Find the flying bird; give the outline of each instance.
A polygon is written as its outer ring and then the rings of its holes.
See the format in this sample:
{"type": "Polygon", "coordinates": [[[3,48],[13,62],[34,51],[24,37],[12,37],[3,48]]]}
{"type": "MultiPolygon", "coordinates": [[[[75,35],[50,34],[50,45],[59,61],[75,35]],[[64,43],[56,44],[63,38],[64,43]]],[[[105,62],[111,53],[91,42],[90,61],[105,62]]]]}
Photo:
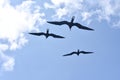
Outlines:
{"type": "Polygon", "coordinates": [[[49,33],[49,29],[47,29],[46,33],[42,32],[36,33],[28,33],[30,34],[38,36],[42,36],[43,34],[47,39],[50,35],[51,36],[54,38],[65,38],[62,36],[51,33],[49,33]]]}
{"type": "Polygon", "coordinates": [[[68,26],[70,29],[70,31],[72,27],[75,26],[79,28],[80,29],[89,30],[93,31],[94,29],[84,26],[79,23],[75,23],[73,22],[75,18],[75,16],[73,16],[70,22],[68,21],[48,21],[46,22],[51,24],[58,25],[64,25],[64,24],[68,25],[68,26]]]}
{"type": "Polygon", "coordinates": [[[65,56],[69,56],[75,54],[76,54],[78,57],[80,53],[86,54],[90,54],[94,52],[92,52],[80,51],[79,52],[79,48],[77,52],[75,51],[68,54],[62,55],[65,56]]]}

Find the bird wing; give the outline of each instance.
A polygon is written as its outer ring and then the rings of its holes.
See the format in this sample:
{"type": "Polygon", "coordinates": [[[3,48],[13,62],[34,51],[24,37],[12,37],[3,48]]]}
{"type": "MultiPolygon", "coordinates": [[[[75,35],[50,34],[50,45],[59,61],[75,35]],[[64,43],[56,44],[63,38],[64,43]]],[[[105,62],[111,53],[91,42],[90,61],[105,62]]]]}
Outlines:
{"type": "Polygon", "coordinates": [[[76,25],[79,29],[90,30],[94,30],[94,29],[84,26],[78,23],[74,23],[73,23],[75,27],[76,25]]]}
{"type": "Polygon", "coordinates": [[[54,24],[55,25],[59,25],[68,24],[68,22],[66,21],[47,21],[47,23],[54,24]]]}
{"type": "Polygon", "coordinates": [[[45,35],[45,33],[41,32],[39,33],[28,33],[30,34],[38,36],[45,35]]]}
{"type": "Polygon", "coordinates": [[[77,52],[73,52],[68,54],[62,55],[65,56],[69,56],[75,54],[77,52]]]}
{"type": "Polygon", "coordinates": [[[81,51],[79,52],[85,54],[89,54],[94,53],[92,52],[81,51]]]}
{"type": "Polygon", "coordinates": [[[64,38],[64,37],[59,35],[53,34],[52,33],[48,35],[51,36],[55,38],[64,38]]]}

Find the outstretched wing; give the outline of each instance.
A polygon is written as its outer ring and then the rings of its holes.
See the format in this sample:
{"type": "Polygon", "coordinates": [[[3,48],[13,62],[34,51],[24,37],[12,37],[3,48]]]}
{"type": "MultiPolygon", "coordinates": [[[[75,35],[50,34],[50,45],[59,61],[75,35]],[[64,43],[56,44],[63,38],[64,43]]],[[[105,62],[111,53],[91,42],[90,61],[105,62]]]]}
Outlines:
{"type": "Polygon", "coordinates": [[[45,33],[41,32],[39,33],[29,33],[29,34],[38,36],[45,35],[45,33]]]}
{"type": "Polygon", "coordinates": [[[92,52],[81,51],[79,52],[85,54],[89,54],[94,53],[92,52]]]}
{"type": "Polygon", "coordinates": [[[53,34],[52,33],[48,35],[51,36],[55,38],[64,38],[64,37],[59,35],[53,34]]]}
{"type": "Polygon", "coordinates": [[[77,52],[73,52],[68,54],[62,55],[65,56],[69,56],[75,54],[77,52]]]}
{"type": "Polygon", "coordinates": [[[59,25],[68,24],[68,22],[66,21],[47,21],[47,23],[54,24],[55,25],[59,25]]]}
{"type": "Polygon", "coordinates": [[[93,32],[94,29],[84,26],[78,23],[73,23],[75,27],[76,26],[80,29],[88,30],[92,30],[93,32]]]}

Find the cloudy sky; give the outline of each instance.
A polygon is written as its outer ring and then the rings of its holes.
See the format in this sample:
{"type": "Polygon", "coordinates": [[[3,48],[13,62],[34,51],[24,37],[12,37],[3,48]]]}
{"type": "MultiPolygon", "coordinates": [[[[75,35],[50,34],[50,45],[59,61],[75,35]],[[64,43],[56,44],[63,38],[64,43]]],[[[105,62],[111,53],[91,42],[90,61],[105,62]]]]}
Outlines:
{"type": "Polygon", "coordinates": [[[0,0],[0,80],[82,80],[120,80],[120,75],[119,77],[120,71],[119,69],[120,65],[120,57],[119,59],[120,53],[120,36],[119,38],[120,30],[120,0],[95,0],[97,1],[91,0],[0,0]],[[77,22],[94,29],[96,31],[91,31],[81,30],[74,26],[71,30],[65,25],[61,26],[57,26],[46,23],[46,21],[50,21],[57,20],[57,21],[66,20],[70,21],[72,16],[75,16],[75,22],[77,22]],[[47,39],[43,36],[34,36],[27,33],[32,32],[46,32],[47,29],[49,29],[51,33],[54,33],[65,37],[65,39],[57,39],[50,37],[47,39]],[[77,49],[94,52],[94,54],[85,55],[81,54],[80,56],[72,55],[74,56],[64,57],[62,55],[78,50],[77,49]]]}

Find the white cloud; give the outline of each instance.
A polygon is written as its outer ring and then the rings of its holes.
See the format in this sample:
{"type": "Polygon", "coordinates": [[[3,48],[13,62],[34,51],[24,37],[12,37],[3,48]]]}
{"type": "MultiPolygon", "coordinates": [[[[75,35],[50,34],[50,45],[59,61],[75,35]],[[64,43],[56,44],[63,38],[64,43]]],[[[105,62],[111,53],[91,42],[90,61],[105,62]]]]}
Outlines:
{"type": "Polygon", "coordinates": [[[80,20],[82,17],[82,21],[89,22],[94,21],[92,20],[96,20],[100,21],[105,20],[109,22],[107,23],[112,23],[113,21],[112,17],[120,17],[120,0],[95,0],[97,1],[91,0],[58,0],[60,1],[56,0],[51,0],[51,3],[46,3],[44,4],[45,8],[47,8],[51,9],[55,11],[55,14],[53,16],[60,18],[62,18],[64,16],[70,16],[70,17],[74,15],[77,17],[80,17],[80,20]]]}
{"type": "Polygon", "coordinates": [[[15,61],[13,57],[8,56],[1,52],[0,53],[0,62],[1,62],[0,66],[2,70],[0,71],[12,71],[14,67],[15,63],[15,61]]]}
{"type": "Polygon", "coordinates": [[[113,24],[113,28],[120,28],[120,19],[118,22],[114,23],[113,24]]]}
{"type": "MultiPolygon", "coordinates": [[[[34,30],[38,30],[39,26],[45,23],[45,19],[41,18],[45,16],[45,14],[39,11],[42,9],[38,6],[34,0],[26,0],[24,1],[20,4],[13,7],[10,3],[10,0],[0,0],[0,40],[4,40],[4,41],[0,43],[0,58],[1,62],[0,67],[6,71],[10,71],[13,70],[15,64],[15,60],[12,56],[8,56],[8,55],[4,53],[4,51],[9,50],[15,50],[25,45],[28,41],[26,38],[26,37],[25,33],[34,30]]],[[[75,16],[83,21],[87,22],[88,24],[92,21],[95,20],[102,21],[100,20],[105,20],[111,23],[115,26],[120,26],[120,4],[120,0],[101,0],[103,1],[98,0],[94,1],[95,0],[51,0],[51,3],[46,2],[44,5],[45,8],[48,9],[55,11],[55,14],[53,14],[53,17],[61,18],[64,16],[70,16],[70,17],[74,15],[75,16]],[[112,17],[118,17],[119,19],[114,21],[112,17]]]]}
{"type": "Polygon", "coordinates": [[[8,49],[8,45],[6,44],[0,44],[0,51],[6,51],[8,49]]]}
{"type": "Polygon", "coordinates": [[[0,56],[1,56],[0,58],[2,62],[1,61],[2,69],[6,70],[4,71],[9,71],[13,70],[13,67],[15,63],[14,62],[14,58],[9,56],[5,55],[4,51],[9,50],[15,50],[19,48],[20,48],[25,45],[28,41],[26,38],[26,37],[25,33],[33,30],[38,30],[40,24],[41,25],[45,23],[45,19],[41,18],[45,16],[45,14],[40,12],[40,7],[37,5],[36,5],[35,1],[29,0],[24,1],[20,4],[16,6],[13,7],[10,3],[10,0],[0,0],[0,40],[4,40],[6,42],[1,42],[0,47],[0,52],[1,50],[0,56]]]}
{"type": "Polygon", "coordinates": [[[82,0],[73,0],[75,1],[71,0],[51,0],[52,4],[46,3],[44,5],[45,8],[50,8],[54,9],[56,14],[55,13],[54,17],[62,18],[61,17],[71,14],[75,13],[77,10],[82,8],[81,3],[84,1],[82,0]]]}

